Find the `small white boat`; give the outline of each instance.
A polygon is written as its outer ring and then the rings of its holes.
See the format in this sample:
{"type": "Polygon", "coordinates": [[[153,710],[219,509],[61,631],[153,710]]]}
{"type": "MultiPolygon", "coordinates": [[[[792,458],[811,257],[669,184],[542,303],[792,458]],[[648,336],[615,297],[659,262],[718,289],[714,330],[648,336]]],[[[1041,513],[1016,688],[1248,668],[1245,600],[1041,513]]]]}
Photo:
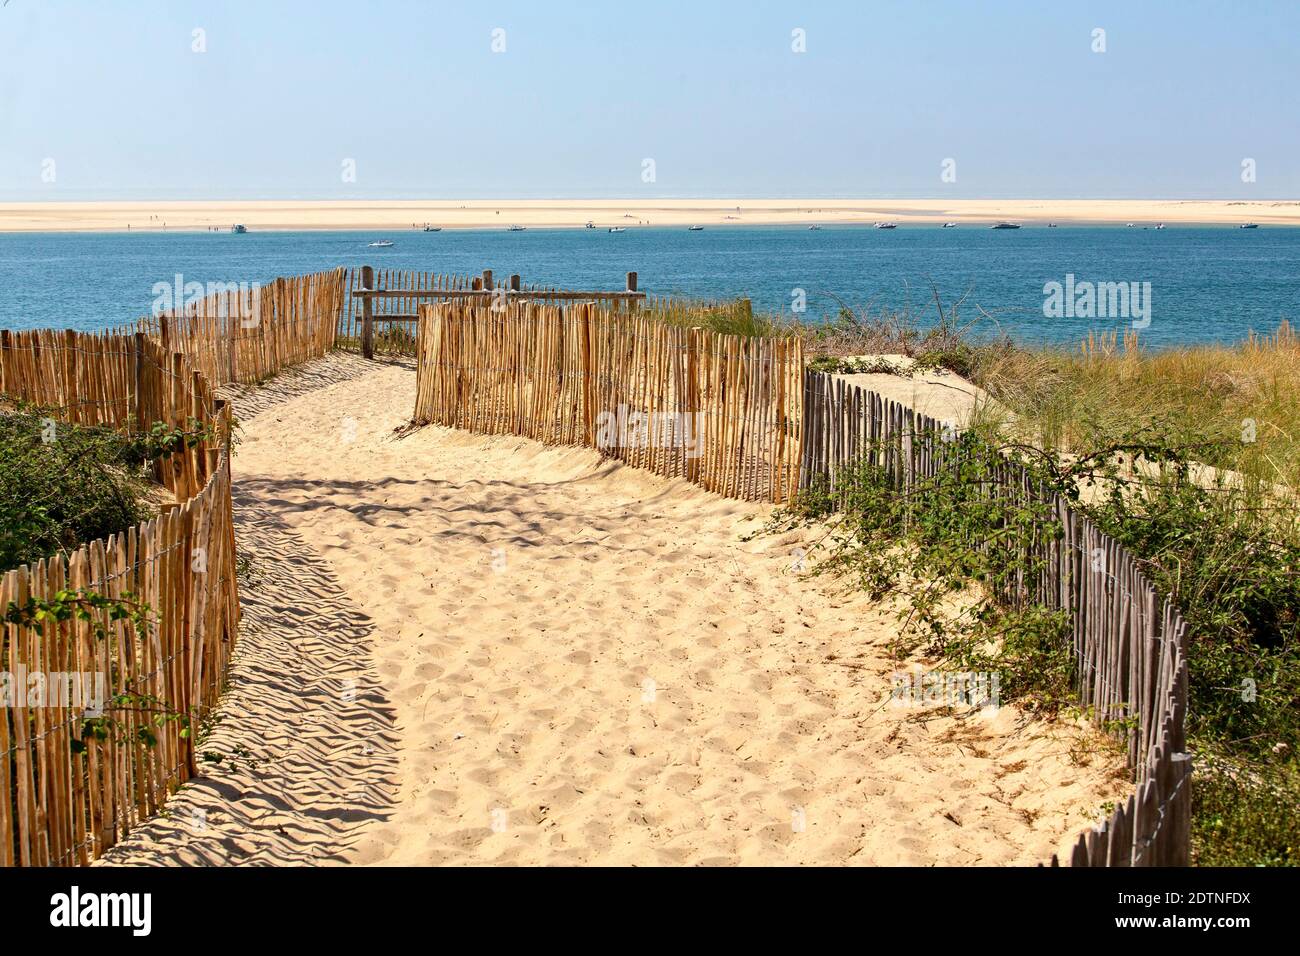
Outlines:
{"type": "Polygon", "coordinates": [[[593,221],[589,221],[585,223],[585,228],[590,229],[594,229],[595,227],[593,221]]]}
{"type": "Polygon", "coordinates": [[[701,225],[693,225],[688,227],[688,231],[703,231],[704,227],[701,225]]]}
{"type": "Polygon", "coordinates": [[[245,225],[241,224],[234,224],[231,229],[231,233],[236,234],[243,234],[247,233],[247,229],[245,225]]]}
{"type": "Polygon", "coordinates": [[[1019,229],[1020,225],[1016,223],[1006,222],[1000,222],[993,225],[991,228],[996,230],[1005,229],[1019,229]]]}
{"type": "Polygon", "coordinates": [[[432,232],[440,232],[442,227],[438,227],[430,225],[425,225],[423,228],[423,232],[429,233],[432,232]]]}
{"type": "Polygon", "coordinates": [[[1251,222],[1249,223],[1240,224],[1239,228],[1244,229],[1257,229],[1259,224],[1251,222]]]}
{"type": "Polygon", "coordinates": [[[626,231],[625,227],[617,226],[615,227],[610,227],[608,230],[609,233],[622,233],[626,231]]]}
{"type": "Polygon", "coordinates": [[[873,228],[880,229],[893,229],[897,228],[897,223],[891,222],[876,222],[873,228]]]}
{"type": "Polygon", "coordinates": [[[808,226],[808,231],[816,231],[822,228],[820,225],[814,224],[808,226]]]}
{"type": "Polygon", "coordinates": [[[958,224],[955,222],[946,222],[942,224],[942,228],[955,228],[958,224]]]}
{"type": "Polygon", "coordinates": [[[368,247],[373,248],[388,248],[394,246],[394,242],[390,240],[378,240],[368,244],[368,247]]]}
{"type": "Polygon", "coordinates": [[[1136,224],[1132,222],[1128,222],[1127,224],[1126,222],[1126,228],[1133,228],[1136,224]]]}
{"type": "Polygon", "coordinates": [[[527,227],[521,225],[513,224],[508,227],[508,231],[513,232],[525,231],[527,227]]]}
{"type": "Polygon", "coordinates": [[[1160,223],[1155,226],[1155,230],[1164,230],[1166,227],[1164,223],[1160,223]]]}
{"type": "Polygon", "coordinates": [[[1057,224],[1053,222],[1049,222],[1048,224],[1047,222],[1047,228],[1057,228],[1057,224]]]}

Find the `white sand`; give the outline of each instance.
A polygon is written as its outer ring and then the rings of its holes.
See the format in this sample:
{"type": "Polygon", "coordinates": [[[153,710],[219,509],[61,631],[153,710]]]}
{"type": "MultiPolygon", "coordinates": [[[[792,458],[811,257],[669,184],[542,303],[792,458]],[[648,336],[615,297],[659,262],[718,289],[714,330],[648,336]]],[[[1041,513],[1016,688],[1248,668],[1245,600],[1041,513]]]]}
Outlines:
{"type": "Polygon", "coordinates": [[[253,230],[401,230],[428,223],[448,228],[506,228],[510,225],[580,228],[590,221],[603,230],[611,226],[708,226],[828,223],[857,224],[886,220],[927,225],[951,221],[974,228],[1005,220],[1027,223],[1239,224],[1250,220],[1263,225],[1300,225],[1300,201],[1050,200],[910,200],[720,199],[521,200],[57,202],[0,203],[0,232],[51,231],[136,231],[228,229],[237,222],[253,230]]]}
{"type": "Polygon", "coordinates": [[[410,417],[413,371],[336,356],[317,365],[337,381],[249,417],[235,464],[241,512],[272,515],[297,558],[277,573],[299,583],[281,600],[262,591],[259,619],[270,629],[246,644],[235,673],[246,717],[234,706],[220,729],[225,746],[247,746],[258,769],[220,767],[176,798],[171,820],[151,825],[114,854],[113,861],[294,862],[304,860],[405,864],[1030,864],[1046,860],[1128,786],[1115,775],[1121,759],[1074,726],[1033,721],[1011,706],[990,719],[887,706],[894,617],[858,595],[838,596],[790,569],[806,541],[798,534],[741,541],[766,511],[607,462],[592,452],[428,428],[400,437],[393,431],[410,417]],[[310,605],[319,588],[350,622],[339,639],[312,633],[331,624],[310,605]],[[196,802],[211,808],[204,834],[180,824],[196,802]],[[339,685],[350,676],[363,690],[340,702],[339,685]],[[261,705],[260,684],[284,705],[272,712],[261,705]],[[275,666],[276,627],[285,657],[275,666]]]}
{"type": "Polygon", "coordinates": [[[847,357],[850,361],[867,363],[866,367],[880,367],[880,371],[852,373],[835,373],[832,377],[878,394],[884,398],[903,404],[937,420],[961,428],[971,425],[978,409],[988,407],[992,400],[981,388],[952,371],[940,368],[917,369],[914,358],[899,354],[875,354],[847,357]]]}

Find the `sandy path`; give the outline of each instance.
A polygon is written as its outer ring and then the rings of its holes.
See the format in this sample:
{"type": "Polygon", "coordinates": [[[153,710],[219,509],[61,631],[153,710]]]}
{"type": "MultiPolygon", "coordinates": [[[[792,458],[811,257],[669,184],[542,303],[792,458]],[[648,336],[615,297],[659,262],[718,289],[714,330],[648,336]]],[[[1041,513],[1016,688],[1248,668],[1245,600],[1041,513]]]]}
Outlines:
{"type": "Polygon", "coordinates": [[[992,864],[1040,862],[1124,789],[1112,755],[1093,752],[1075,727],[1034,723],[1009,706],[990,719],[887,706],[894,618],[857,596],[836,596],[793,572],[800,536],[741,540],[764,510],[600,460],[594,453],[428,428],[401,437],[393,431],[409,417],[414,385],[412,370],[337,355],[239,400],[245,435],[236,457],[239,533],[263,577],[245,592],[250,624],[235,669],[235,693],[211,746],[251,755],[243,764],[218,766],[175,798],[169,818],[151,823],[111,855],[116,862],[590,863],[635,864],[723,863],[992,864]],[[206,810],[205,830],[197,833],[188,819],[194,806],[206,810]]]}
{"type": "Polygon", "coordinates": [[[790,571],[797,537],[739,540],[760,509],[599,460],[594,453],[427,428],[400,438],[393,431],[409,417],[414,374],[388,366],[287,402],[250,421],[237,461],[241,491],[275,512],[323,557],[353,602],[373,621],[376,668],[399,725],[397,802],[391,814],[364,827],[349,861],[403,863],[1005,863],[1043,860],[1119,790],[1104,758],[1077,765],[1068,729],[1028,723],[1011,707],[989,721],[882,707],[894,666],[883,647],[896,631],[893,619],[861,599],[831,596],[790,571]]]}

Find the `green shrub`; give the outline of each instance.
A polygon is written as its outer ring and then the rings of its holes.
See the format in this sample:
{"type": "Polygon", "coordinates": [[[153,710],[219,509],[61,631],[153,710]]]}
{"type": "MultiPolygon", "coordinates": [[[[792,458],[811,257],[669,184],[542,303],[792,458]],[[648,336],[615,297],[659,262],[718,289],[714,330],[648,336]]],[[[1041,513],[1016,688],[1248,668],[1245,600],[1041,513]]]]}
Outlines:
{"type": "Polygon", "coordinates": [[[1232,766],[1210,758],[1202,758],[1195,767],[1192,794],[1192,863],[1202,866],[1294,866],[1300,863],[1300,815],[1295,811],[1300,804],[1300,777],[1293,764],[1265,774],[1245,766],[1232,766]]]}
{"type": "Polygon", "coordinates": [[[55,423],[38,410],[21,410],[0,415],[0,572],[132,527],[148,517],[150,487],[139,471],[146,445],[107,428],[55,423]]]}

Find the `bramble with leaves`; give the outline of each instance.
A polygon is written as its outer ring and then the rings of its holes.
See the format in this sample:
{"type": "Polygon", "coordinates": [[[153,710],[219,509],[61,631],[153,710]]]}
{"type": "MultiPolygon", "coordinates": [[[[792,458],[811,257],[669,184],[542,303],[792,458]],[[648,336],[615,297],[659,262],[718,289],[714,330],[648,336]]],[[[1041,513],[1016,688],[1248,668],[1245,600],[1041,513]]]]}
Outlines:
{"type": "MultiPolygon", "coordinates": [[[[44,633],[45,627],[75,621],[88,624],[96,640],[106,640],[112,623],[125,622],[139,639],[147,639],[151,623],[151,608],[129,592],[116,599],[85,588],[59,590],[47,598],[30,597],[22,604],[10,601],[3,614],[4,623],[44,633]]],[[[181,738],[189,737],[190,723],[188,715],[172,708],[158,696],[124,691],[105,700],[97,715],[82,718],[80,735],[70,740],[73,753],[87,753],[87,741],[114,741],[120,744],[132,743],[151,748],[158,743],[157,729],[169,723],[179,723],[181,738]],[[136,715],[136,719],[128,722],[127,715],[136,715]]],[[[117,661],[110,661],[110,672],[107,676],[110,686],[118,683],[117,661]]]]}

